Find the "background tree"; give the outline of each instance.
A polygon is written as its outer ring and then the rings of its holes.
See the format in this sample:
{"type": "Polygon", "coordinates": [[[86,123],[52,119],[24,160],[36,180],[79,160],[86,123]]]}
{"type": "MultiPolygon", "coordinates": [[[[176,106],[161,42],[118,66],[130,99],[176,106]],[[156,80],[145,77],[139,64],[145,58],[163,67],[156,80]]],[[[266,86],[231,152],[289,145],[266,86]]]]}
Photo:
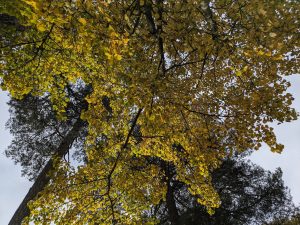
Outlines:
{"type": "Polygon", "coordinates": [[[50,103],[48,96],[39,97],[27,96],[20,101],[13,99],[9,102],[11,115],[8,125],[15,138],[6,151],[7,156],[12,157],[16,163],[20,163],[23,168],[23,175],[27,175],[31,180],[35,180],[33,185],[29,190],[8,224],[20,224],[25,217],[29,215],[29,209],[27,205],[29,201],[33,200],[44,188],[48,183],[50,179],[49,172],[55,168],[53,166],[55,157],[64,157],[70,150],[73,145],[75,148],[75,154],[77,159],[85,157],[81,147],[86,134],[86,125],[79,117],[81,111],[87,107],[83,97],[90,91],[90,87],[83,88],[77,85],[77,87],[68,87],[70,101],[65,112],[65,121],[58,121],[51,110],[50,103]]]}
{"type": "MultiPolygon", "coordinates": [[[[260,167],[251,163],[240,157],[236,158],[228,159],[223,162],[220,168],[216,169],[212,174],[212,182],[221,199],[221,204],[219,208],[215,210],[214,215],[209,215],[203,206],[196,202],[196,198],[190,195],[185,185],[175,181],[172,184],[174,195],[179,216],[179,220],[178,224],[187,225],[197,224],[210,225],[226,225],[237,224],[235,225],[257,224],[261,225],[279,218],[287,218],[293,215],[296,210],[288,189],[284,186],[282,178],[282,173],[279,168],[273,173],[264,170],[260,167]]],[[[163,201],[152,209],[151,214],[160,219],[160,224],[172,224],[166,201],[163,201]]]]}
{"type": "MultiPolygon", "coordinates": [[[[86,108],[86,103],[84,99],[88,92],[89,87],[83,87],[79,85],[71,87],[69,86],[67,90],[70,101],[65,111],[66,120],[59,120],[57,119],[53,110],[49,95],[38,97],[30,95],[25,96],[22,100],[12,99],[8,102],[10,115],[10,118],[6,125],[9,129],[14,138],[11,144],[6,151],[6,156],[12,158],[15,163],[21,164],[22,168],[22,175],[26,175],[30,180],[34,180],[39,174],[49,159],[50,159],[73,126],[80,116],[81,111],[86,108]]],[[[83,128],[87,125],[85,125],[76,136],[73,155],[79,162],[85,159],[84,158],[83,145],[87,130],[83,128]]]]}
{"type": "Polygon", "coordinates": [[[87,110],[81,112],[79,117],[89,124],[84,148],[88,163],[75,169],[63,160],[54,160],[55,168],[52,172],[52,180],[36,201],[31,203],[33,222],[52,221],[58,224],[77,223],[128,224],[158,222],[154,219],[143,217],[144,212],[164,199],[170,203],[175,216],[173,223],[178,223],[172,192],[173,179],[186,185],[190,194],[211,213],[221,202],[211,183],[211,172],[221,164],[222,160],[233,153],[257,148],[265,141],[273,151],[280,152],[283,146],[278,143],[269,123],[275,121],[279,123],[296,119],[296,112],[290,107],[293,97],[286,92],[289,85],[283,76],[299,71],[296,60],[299,55],[298,19],[299,5],[296,1],[162,1],[137,0],[127,1],[63,1],[22,0],[13,13],[26,28],[23,33],[8,43],[1,41],[2,52],[1,65],[2,88],[9,90],[13,97],[21,98],[25,95],[42,96],[48,94],[53,110],[60,119],[66,119],[66,109],[70,100],[65,87],[79,81],[92,87],[92,92],[85,98],[88,104],[87,110]],[[110,101],[110,111],[102,101],[106,99],[110,101]],[[140,134],[138,138],[133,135],[137,129],[140,134]]]}
{"type": "Polygon", "coordinates": [[[296,225],[300,223],[300,219],[299,210],[298,208],[298,212],[297,212],[291,217],[283,219],[279,219],[268,224],[273,225],[296,225]]]}

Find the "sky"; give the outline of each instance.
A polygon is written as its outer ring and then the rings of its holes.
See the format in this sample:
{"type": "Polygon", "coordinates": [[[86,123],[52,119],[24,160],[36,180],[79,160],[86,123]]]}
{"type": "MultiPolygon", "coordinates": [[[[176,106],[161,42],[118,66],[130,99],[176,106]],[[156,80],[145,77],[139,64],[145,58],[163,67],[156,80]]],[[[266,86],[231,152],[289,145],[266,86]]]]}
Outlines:
{"type": "Polygon", "coordinates": [[[14,212],[23,199],[32,184],[25,179],[26,178],[21,177],[21,169],[18,165],[14,165],[14,163],[4,155],[4,151],[9,144],[12,138],[8,130],[5,129],[5,124],[9,117],[8,107],[6,103],[9,99],[5,92],[0,92],[0,225],[7,225],[14,212]]]}
{"type": "MultiPolygon", "coordinates": [[[[264,144],[261,149],[253,153],[250,159],[255,163],[270,171],[274,171],[277,167],[281,167],[283,171],[283,178],[287,186],[291,189],[291,193],[296,204],[300,204],[300,125],[300,120],[274,126],[277,137],[279,142],[285,145],[284,153],[278,154],[270,152],[264,144]]],[[[0,91],[0,225],[6,225],[23,199],[32,184],[22,177],[21,176],[21,170],[20,166],[14,164],[11,160],[5,157],[4,151],[9,144],[12,138],[8,130],[5,129],[5,124],[9,117],[8,107],[6,103],[9,99],[6,93],[0,91]]],[[[295,100],[293,105],[299,113],[300,111],[300,75],[294,75],[289,77],[292,85],[289,90],[294,96],[295,100]]]]}
{"type": "MultiPolygon", "coordinates": [[[[296,204],[300,205],[300,116],[299,119],[295,121],[288,123],[273,126],[277,137],[278,142],[284,144],[285,148],[281,154],[272,153],[265,144],[261,149],[251,155],[250,159],[255,163],[270,171],[274,171],[277,167],[281,167],[283,171],[283,178],[287,186],[291,189],[291,193],[296,204]]],[[[299,114],[300,110],[300,74],[288,77],[292,85],[289,89],[289,92],[293,94],[295,101],[293,102],[293,106],[299,114]]]]}

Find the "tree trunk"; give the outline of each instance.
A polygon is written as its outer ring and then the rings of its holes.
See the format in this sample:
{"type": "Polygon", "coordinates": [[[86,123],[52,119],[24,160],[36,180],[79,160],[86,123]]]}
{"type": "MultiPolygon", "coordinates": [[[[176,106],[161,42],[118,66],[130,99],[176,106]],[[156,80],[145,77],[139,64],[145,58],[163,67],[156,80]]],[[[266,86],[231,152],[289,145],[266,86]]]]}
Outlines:
{"type": "Polygon", "coordinates": [[[171,184],[171,181],[174,175],[174,168],[172,168],[173,166],[168,163],[164,161],[162,161],[161,164],[163,171],[164,169],[165,175],[165,180],[167,184],[166,202],[166,206],[168,211],[169,221],[170,221],[172,225],[178,225],[179,223],[179,215],[178,210],[176,206],[175,196],[174,193],[174,189],[171,184]]]}
{"type": "Polygon", "coordinates": [[[176,205],[175,198],[172,186],[171,187],[170,182],[169,180],[167,186],[166,201],[169,217],[170,222],[171,220],[172,225],[176,225],[178,224],[179,216],[178,211],[176,205]]]}
{"type": "MultiPolygon", "coordinates": [[[[44,188],[48,183],[50,179],[48,175],[49,171],[53,169],[53,161],[54,160],[50,159],[45,166],[41,172],[38,176],[34,183],[21,203],[11,219],[8,225],[21,225],[22,221],[25,217],[29,216],[30,212],[28,206],[27,207],[28,202],[34,199],[40,191],[42,191],[44,188]]],[[[74,123],[73,127],[66,136],[58,148],[55,156],[62,157],[67,153],[71,146],[75,138],[77,137],[80,130],[84,125],[84,122],[79,119],[74,123]]]]}

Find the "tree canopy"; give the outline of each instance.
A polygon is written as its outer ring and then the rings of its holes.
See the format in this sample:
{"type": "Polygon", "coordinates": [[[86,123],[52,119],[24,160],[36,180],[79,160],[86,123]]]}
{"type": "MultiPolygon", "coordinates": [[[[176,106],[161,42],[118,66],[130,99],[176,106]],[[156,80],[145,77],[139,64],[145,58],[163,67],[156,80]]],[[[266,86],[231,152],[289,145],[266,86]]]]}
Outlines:
{"type": "MultiPolygon", "coordinates": [[[[52,180],[35,201],[31,202],[31,220],[41,224],[52,221],[58,224],[145,224],[157,223],[156,219],[147,217],[144,212],[166,198],[174,208],[174,199],[171,192],[173,181],[185,183],[189,193],[211,213],[221,204],[220,199],[212,184],[211,172],[221,164],[222,160],[236,152],[259,148],[262,142],[267,143],[273,152],[281,152],[284,146],[278,143],[270,122],[280,123],[296,119],[297,113],[290,107],[293,99],[292,95],[286,92],[290,84],[283,77],[300,71],[296,61],[299,56],[299,5],[297,1],[225,0],[182,1],[146,0],[115,1],[85,0],[60,1],[56,0],[23,0],[18,1],[0,1],[0,13],[14,19],[14,23],[1,20],[7,29],[1,33],[1,47],[0,71],[2,89],[8,90],[14,98],[20,99],[26,96],[48,96],[51,108],[61,122],[68,120],[68,107],[73,100],[67,89],[82,86],[91,88],[84,100],[87,106],[81,109],[76,119],[84,120],[88,124],[83,148],[86,156],[86,163],[78,167],[74,167],[60,158],[54,159],[55,169],[51,174],[52,180]]],[[[71,120],[70,127],[76,123],[71,120]]]]}

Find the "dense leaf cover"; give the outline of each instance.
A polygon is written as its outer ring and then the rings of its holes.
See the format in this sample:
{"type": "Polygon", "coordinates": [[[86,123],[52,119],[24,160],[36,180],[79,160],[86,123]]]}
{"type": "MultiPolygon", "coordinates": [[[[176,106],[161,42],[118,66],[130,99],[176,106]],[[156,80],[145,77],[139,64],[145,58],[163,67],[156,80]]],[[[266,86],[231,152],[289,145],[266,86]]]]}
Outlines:
{"type": "Polygon", "coordinates": [[[73,0],[67,1],[51,0],[27,0],[7,2],[0,0],[1,11],[19,19],[13,24],[5,23],[8,28],[1,36],[1,49],[0,70],[2,89],[8,90],[15,99],[27,96],[48,96],[58,120],[68,121],[69,86],[77,87],[79,82],[92,88],[85,100],[89,106],[81,111],[79,116],[88,123],[84,147],[87,163],[75,169],[62,159],[56,159],[56,170],[52,172],[53,179],[37,200],[31,203],[32,214],[30,220],[43,224],[52,221],[58,224],[148,224],[157,222],[156,218],[150,218],[144,215],[149,208],[164,199],[173,205],[168,211],[176,213],[171,190],[173,180],[185,183],[190,194],[196,196],[198,203],[204,205],[210,214],[221,202],[211,183],[211,171],[217,168],[223,159],[235,152],[242,152],[249,149],[258,149],[263,141],[275,152],[281,152],[283,146],[277,142],[270,122],[282,122],[296,119],[296,112],[290,106],[294,97],[286,91],[290,84],[283,77],[300,71],[296,61],[299,56],[299,4],[295,1],[228,0],[196,1],[133,0],[127,1],[73,0]]]}

